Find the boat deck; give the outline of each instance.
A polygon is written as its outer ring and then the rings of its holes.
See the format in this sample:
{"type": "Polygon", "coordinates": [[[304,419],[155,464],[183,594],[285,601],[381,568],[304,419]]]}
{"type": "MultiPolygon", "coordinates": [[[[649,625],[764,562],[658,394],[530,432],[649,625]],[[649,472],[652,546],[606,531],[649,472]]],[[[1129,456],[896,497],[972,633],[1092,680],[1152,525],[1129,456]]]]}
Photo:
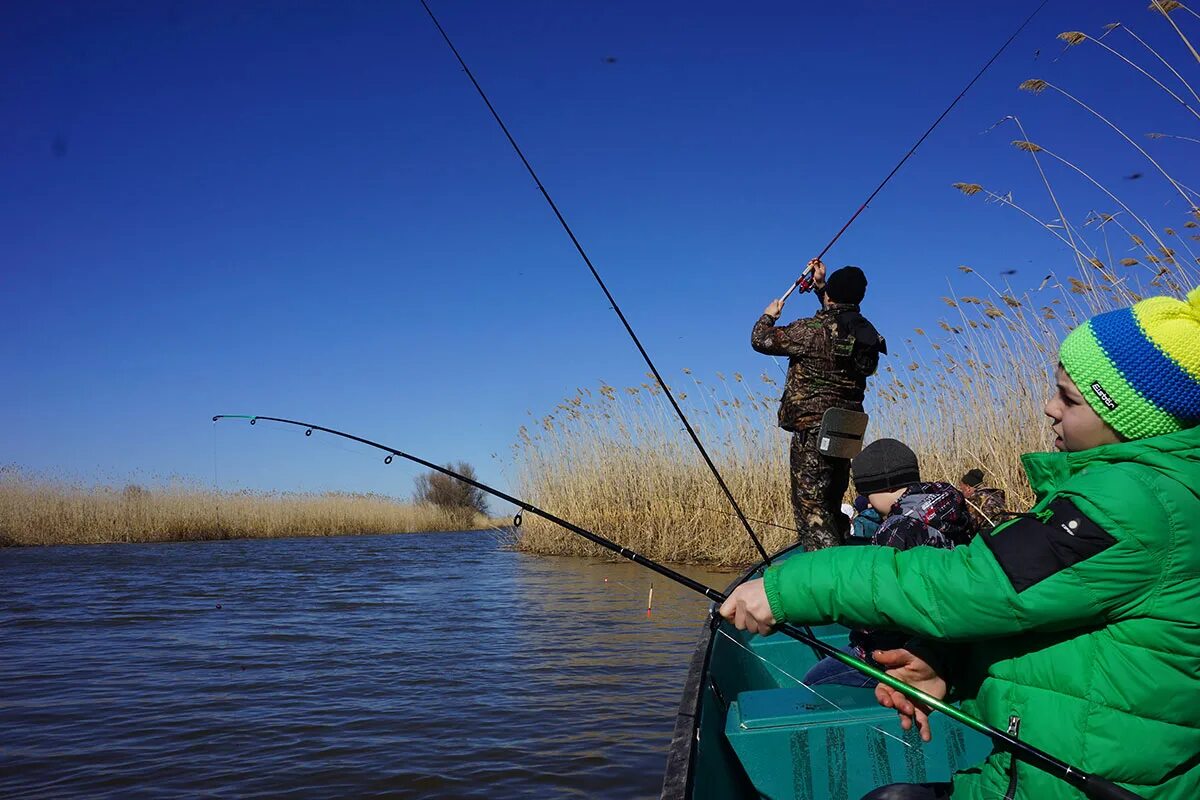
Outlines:
{"type": "MultiPolygon", "coordinates": [[[[680,713],[663,791],[664,800],[734,800],[738,798],[769,798],[773,800],[857,800],[874,788],[888,783],[946,781],[954,770],[981,762],[991,750],[989,739],[943,716],[934,718],[934,740],[924,744],[915,730],[902,732],[895,712],[877,705],[873,689],[826,685],[809,689],[799,682],[818,659],[811,647],[781,635],[763,637],[739,631],[723,621],[700,638],[680,713]]],[[[849,630],[833,625],[813,629],[818,637],[837,648],[846,645],[849,630]]]]}

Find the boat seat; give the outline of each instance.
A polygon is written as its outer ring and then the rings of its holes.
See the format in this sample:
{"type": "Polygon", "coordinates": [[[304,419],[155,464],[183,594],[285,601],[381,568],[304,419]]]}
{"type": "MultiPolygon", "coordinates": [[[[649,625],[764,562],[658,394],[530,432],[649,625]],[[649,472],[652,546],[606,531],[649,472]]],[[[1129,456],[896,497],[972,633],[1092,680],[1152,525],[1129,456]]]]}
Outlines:
{"type": "Polygon", "coordinates": [[[946,781],[954,769],[982,760],[991,749],[988,739],[941,716],[936,721],[934,742],[923,744],[915,730],[904,732],[900,729],[895,712],[877,705],[873,689],[825,685],[811,689],[801,686],[740,692],[729,706],[724,734],[760,797],[776,799],[859,798],[875,787],[894,782],[946,781]]]}
{"type": "MultiPolygon", "coordinates": [[[[763,659],[766,674],[776,687],[794,687],[797,683],[817,661],[818,657],[810,647],[797,645],[796,641],[780,634],[766,637],[756,636],[751,638],[748,645],[752,652],[763,659]]],[[[842,649],[848,644],[849,630],[840,626],[826,626],[813,630],[818,638],[835,648],[842,649]]]]}

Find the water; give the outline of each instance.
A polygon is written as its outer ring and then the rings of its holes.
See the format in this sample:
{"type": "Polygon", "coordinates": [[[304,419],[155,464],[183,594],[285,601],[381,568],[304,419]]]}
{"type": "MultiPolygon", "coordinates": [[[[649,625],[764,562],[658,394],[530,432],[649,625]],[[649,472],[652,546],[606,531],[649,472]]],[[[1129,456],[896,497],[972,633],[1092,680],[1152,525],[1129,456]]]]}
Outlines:
{"type": "MultiPolygon", "coordinates": [[[[453,798],[656,797],[685,669],[708,601],[632,564],[530,556],[501,550],[486,533],[458,533],[0,550],[0,797],[436,797],[453,798]],[[655,602],[649,618],[644,605],[652,581],[655,602]]],[[[685,572],[721,589],[730,576],[691,569],[685,572]]]]}

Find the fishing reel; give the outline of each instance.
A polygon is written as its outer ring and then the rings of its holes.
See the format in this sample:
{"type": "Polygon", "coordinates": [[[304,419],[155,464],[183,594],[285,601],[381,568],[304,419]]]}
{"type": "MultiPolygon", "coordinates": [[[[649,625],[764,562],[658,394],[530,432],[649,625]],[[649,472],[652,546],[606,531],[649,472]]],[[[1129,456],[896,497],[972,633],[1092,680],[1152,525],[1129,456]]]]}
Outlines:
{"type": "Polygon", "coordinates": [[[795,282],[796,290],[802,293],[808,292],[813,290],[815,286],[814,270],[810,267],[806,267],[805,271],[801,275],[795,282]]]}
{"type": "Polygon", "coordinates": [[[780,299],[781,303],[786,301],[794,291],[798,290],[802,293],[812,291],[815,287],[815,283],[814,268],[810,265],[805,268],[800,276],[780,299]]]}

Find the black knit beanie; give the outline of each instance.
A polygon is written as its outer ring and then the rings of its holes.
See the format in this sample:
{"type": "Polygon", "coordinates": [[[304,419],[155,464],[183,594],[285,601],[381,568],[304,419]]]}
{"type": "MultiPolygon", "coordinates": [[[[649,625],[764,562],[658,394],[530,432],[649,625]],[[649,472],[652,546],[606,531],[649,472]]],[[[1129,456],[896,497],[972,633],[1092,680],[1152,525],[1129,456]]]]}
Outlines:
{"type": "Polygon", "coordinates": [[[920,481],[918,458],[913,450],[898,440],[886,438],[877,440],[866,447],[851,460],[851,471],[856,491],[863,495],[900,489],[920,481]]]}
{"type": "Polygon", "coordinates": [[[983,483],[984,475],[982,469],[974,468],[965,473],[961,479],[961,483],[967,486],[976,487],[983,483]]]}
{"type": "Polygon", "coordinates": [[[830,274],[826,281],[825,292],[834,303],[859,304],[865,296],[868,280],[861,269],[855,266],[845,266],[830,274]]]}

